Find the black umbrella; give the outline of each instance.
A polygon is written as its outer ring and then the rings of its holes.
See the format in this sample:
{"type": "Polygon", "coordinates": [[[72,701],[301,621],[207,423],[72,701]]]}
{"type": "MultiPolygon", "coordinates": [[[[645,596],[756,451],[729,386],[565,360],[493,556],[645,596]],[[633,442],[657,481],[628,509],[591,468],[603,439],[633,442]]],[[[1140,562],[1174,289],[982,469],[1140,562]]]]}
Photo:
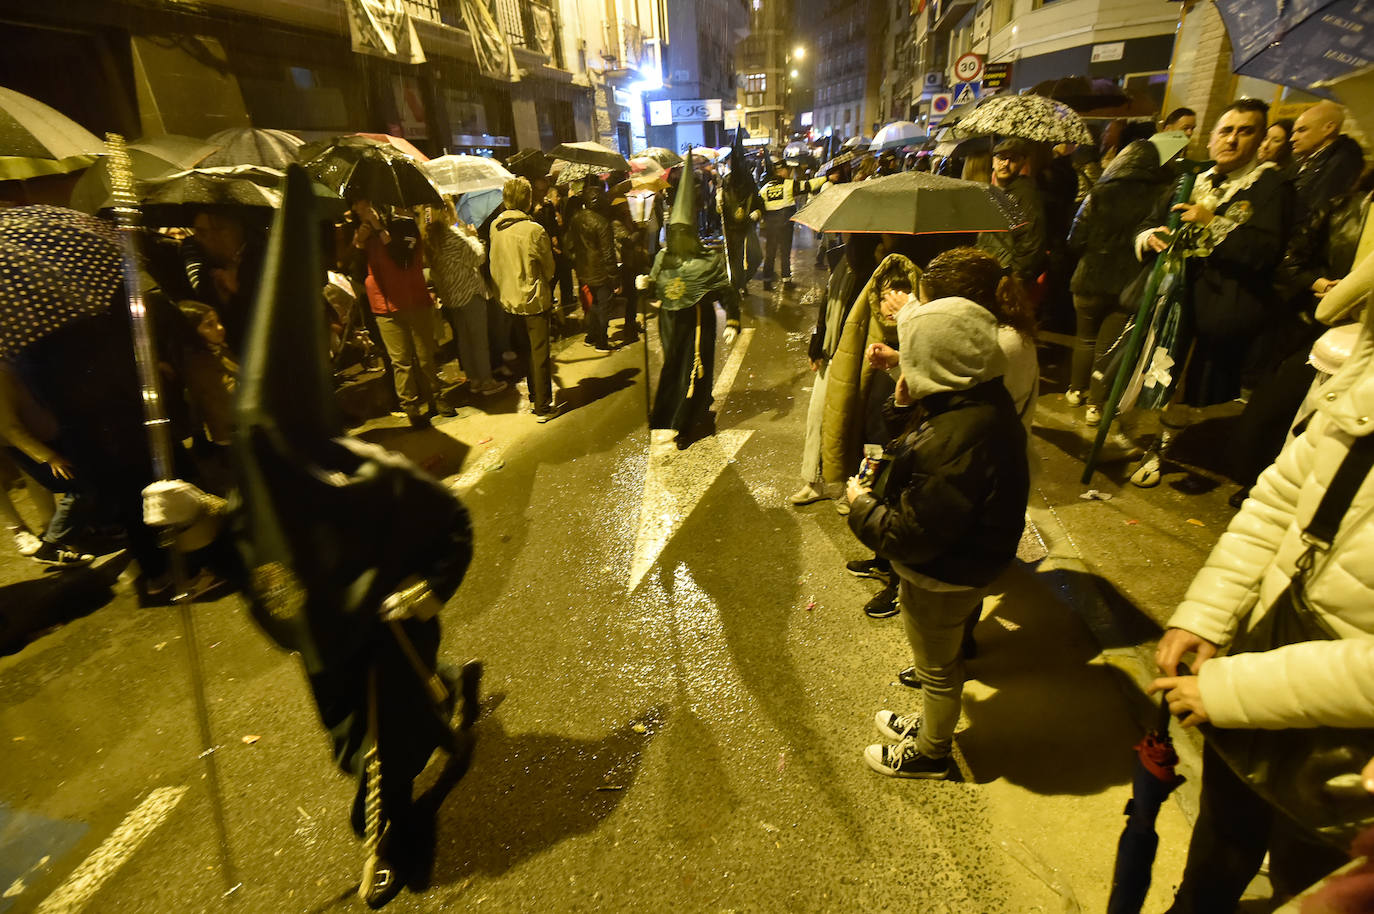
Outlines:
{"type": "Polygon", "coordinates": [[[441,195],[413,158],[386,145],[352,142],[353,138],[341,138],[308,159],[303,159],[306,171],[314,178],[348,202],[367,199],[375,206],[410,207],[424,205],[443,206],[441,195]]]}
{"type": "Polygon", "coordinates": [[[1133,795],[1126,808],[1127,822],[1119,841],[1112,887],[1107,909],[1108,914],[1139,914],[1149,889],[1159,838],[1154,826],[1163,803],[1185,779],[1174,770],[1179,760],[1168,731],[1170,715],[1167,698],[1162,696],[1157,724],[1137,746],[1137,762],[1133,782],[1133,795]]]}
{"type": "Polygon", "coordinates": [[[589,142],[560,143],[549,154],[552,158],[599,167],[608,171],[629,171],[628,161],[618,152],[598,143],[589,142]]]}
{"type": "Polygon", "coordinates": [[[505,167],[514,174],[531,180],[549,175],[552,164],[551,159],[541,151],[532,149],[518,151],[505,162],[505,167]]]}
{"type": "MultiPolygon", "coordinates": [[[[189,226],[196,212],[206,209],[257,210],[265,223],[281,205],[284,173],[277,169],[258,166],[238,166],[225,168],[196,168],[141,182],[139,198],[145,224],[156,226],[189,226]]],[[[345,207],[342,198],[319,182],[311,182],[320,218],[332,219],[342,216],[345,207]]]]}
{"type": "Polygon", "coordinates": [[[6,265],[0,272],[0,359],[11,359],[28,346],[82,317],[106,312],[123,280],[119,236],[109,223],[78,211],[43,205],[16,207],[0,211],[0,262],[6,265]]]}
{"type": "Polygon", "coordinates": [[[304,143],[301,139],[285,131],[253,128],[238,128],[220,131],[208,138],[207,142],[222,147],[200,164],[207,166],[222,166],[253,165],[281,169],[297,160],[297,153],[304,143]]]}
{"type": "Polygon", "coordinates": [[[841,187],[853,187],[819,226],[809,209],[828,205],[825,198],[837,188],[828,188],[792,219],[816,230],[850,232],[884,232],[913,234],[994,231],[1005,231],[1025,221],[1013,201],[998,189],[979,183],[917,172],[905,172],[841,187]]]}

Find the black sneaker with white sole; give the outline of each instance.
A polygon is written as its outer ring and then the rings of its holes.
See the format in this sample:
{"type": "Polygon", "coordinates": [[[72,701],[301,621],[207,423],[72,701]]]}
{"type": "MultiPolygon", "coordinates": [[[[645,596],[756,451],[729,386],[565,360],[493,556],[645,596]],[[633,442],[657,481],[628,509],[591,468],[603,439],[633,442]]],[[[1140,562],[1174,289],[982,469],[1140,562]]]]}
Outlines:
{"type": "Polygon", "coordinates": [[[890,739],[899,741],[911,737],[915,737],[920,727],[921,719],[919,715],[903,716],[889,710],[881,710],[876,712],[874,720],[875,726],[879,733],[890,739]]]}
{"type": "Polygon", "coordinates": [[[80,567],[90,564],[94,559],[94,555],[77,552],[65,546],[45,541],[35,553],[30,557],[41,564],[57,567],[80,567]]]}
{"type": "Polygon", "coordinates": [[[891,576],[891,567],[889,561],[875,557],[864,560],[854,560],[847,562],[845,568],[851,574],[860,578],[870,578],[885,581],[889,580],[891,576]]]}
{"type": "Polygon", "coordinates": [[[913,739],[907,739],[895,744],[872,744],[864,750],[864,760],[870,768],[879,773],[889,777],[920,779],[948,779],[953,772],[948,757],[936,759],[928,757],[919,752],[913,739]]]}
{"type": "Polygon", "coordinates": [[[897,615],[899,610],[897,590],[895,586],[888,584],[864,606],[864,613],[871,619],[883,619],[897,615]]]}

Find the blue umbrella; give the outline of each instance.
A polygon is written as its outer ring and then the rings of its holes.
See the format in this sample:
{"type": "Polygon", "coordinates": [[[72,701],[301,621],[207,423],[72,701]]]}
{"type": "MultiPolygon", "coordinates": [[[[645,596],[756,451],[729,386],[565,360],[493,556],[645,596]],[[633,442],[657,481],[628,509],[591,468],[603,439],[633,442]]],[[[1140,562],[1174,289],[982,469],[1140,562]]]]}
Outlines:
{"type": "Polygon", "coordinates": [[[1234,72],[1314,92],[1314,85],[1325,80],[1331,80],[1368,66],[1374,58],[1374,4],[1362,0],[1216,0],[1232,42],[1234,72]]]}
{"type": "Polygon", "coordinates": [[[1137,763],[1133,780],[1133,793],[1126,809],[1127,822],[1119,841],[1107,914],[1139,914],[1148,893],[1159,840],[1155,825],[1160,809],[1169,796],[1184,780],[1174,770],[1179,760],[1168,731],[1170,714],[1167,699],[1162,697],[1157,724],[1137,746],[1137,763]]]}
{"type": "Polygon", "coordinates": [[[459,198],[456,208],[459,218],[470,225],[479,226],[496,210],[502,205],[502,189],[497,188],[466,193],[459,198]]]}

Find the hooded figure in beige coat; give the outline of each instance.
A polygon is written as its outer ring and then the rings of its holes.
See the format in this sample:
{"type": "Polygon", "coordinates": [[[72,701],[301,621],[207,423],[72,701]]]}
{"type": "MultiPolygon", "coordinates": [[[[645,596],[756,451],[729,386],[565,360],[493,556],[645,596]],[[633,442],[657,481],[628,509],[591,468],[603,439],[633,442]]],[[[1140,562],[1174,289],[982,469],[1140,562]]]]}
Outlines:
{"type": "MultiPolygon", "coordinates": [[[[1301,536],[1353,442],[1374,432],[1374,316],[1367,308],[1360,336],[1345,366],[1323,387],[1317,409],[1304,432],[1290,441],[1261,477],[1191,585],[1159,645],[1157,660],[1164,675],[1151,688],[1166,692],[1175,714],[1187,714],[1185,726],[1209,721],[1214,727],[1277,730],[1323,727],[1374,728],[1374,473],[1363,480],[1328,551],[1316,553],[1304,580],[1306,603],[1337,638],[1291,644],[1266,651],[1215,656],[1235,639],[1241,626],[1255,626],[1281,597],[1307,548],[1301,536]],[[1188,653],[1195,654],[1194,675],[1178,676],[1177,664],[1188,653]]],[[[1276,895],[1298,891],[1344,861],[1342,854],[1319,846],[1253,792],[1209,745],[1205,752],[1201,807],[1182,884],[1171,913],[1232,910],[1268,850],[1276,895]]]]}

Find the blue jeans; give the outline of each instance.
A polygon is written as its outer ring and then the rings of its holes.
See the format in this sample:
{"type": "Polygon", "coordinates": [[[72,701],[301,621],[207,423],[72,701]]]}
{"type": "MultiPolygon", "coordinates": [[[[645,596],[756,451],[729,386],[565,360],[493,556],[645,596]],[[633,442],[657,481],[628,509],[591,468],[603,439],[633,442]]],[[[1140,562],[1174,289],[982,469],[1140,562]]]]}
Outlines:
{"type": "Polygon", "coordinates": [[[927,589],[898,573],[900,612],[912,650],[915,669],[922,686],[924,701],[921,726],[917,736],[917,749],[929,758],[943,758],[950,754],[962,703],[962,692],[966,678],[962,649],[966,623],[972,614],[979,612],[987,587],[952,591],[935,591],[927,589]]]}

